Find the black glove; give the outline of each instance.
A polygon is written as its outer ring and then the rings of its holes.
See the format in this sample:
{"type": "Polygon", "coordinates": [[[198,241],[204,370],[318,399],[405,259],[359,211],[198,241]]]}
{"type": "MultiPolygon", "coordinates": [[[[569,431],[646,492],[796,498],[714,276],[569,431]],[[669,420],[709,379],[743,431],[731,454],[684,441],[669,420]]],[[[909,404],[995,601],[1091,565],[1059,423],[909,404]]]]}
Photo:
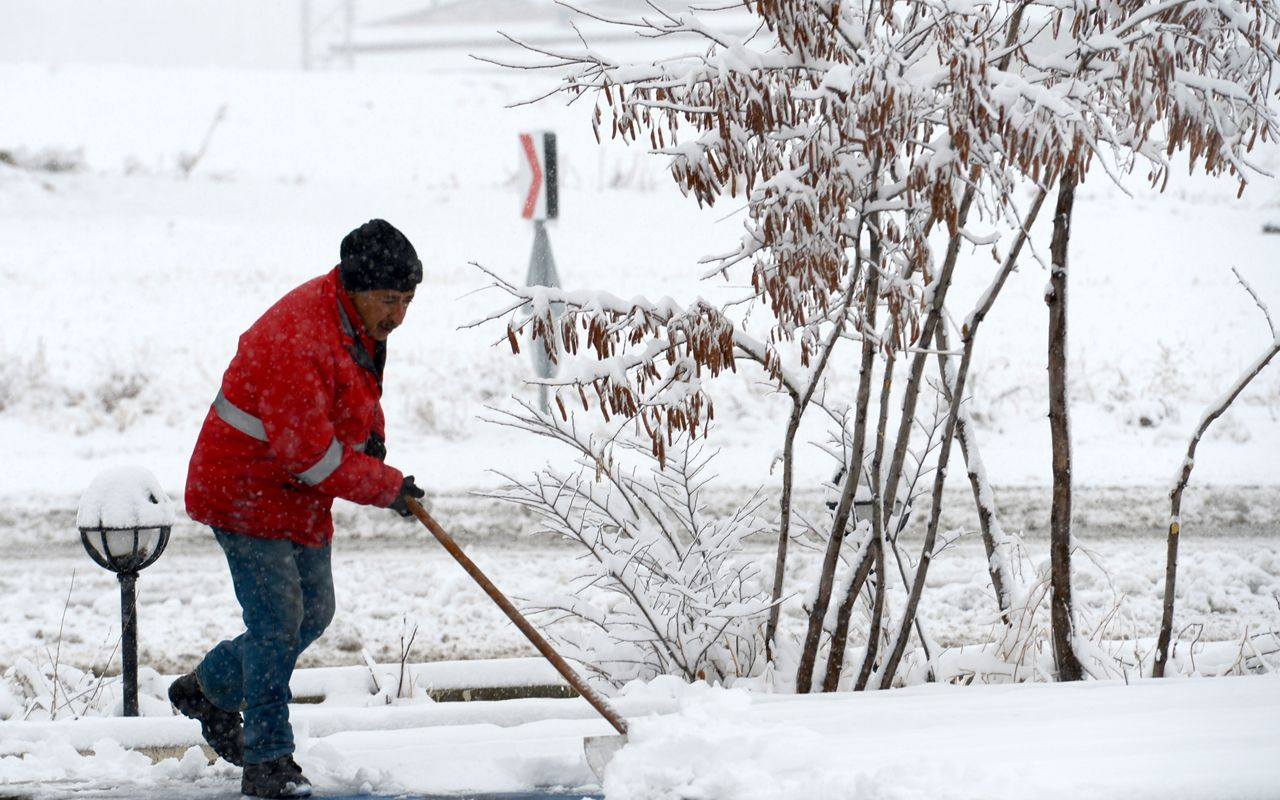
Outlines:
{"type": "Polygon", "coordinates": [[[366,455],[376,458],[380,461],[384,461],[387,452],[384,439],[376,432],[371,432],[364,446],[363,451],[366,455]]]}
{"type": "Polygon", "coordinates": [[[425,497],[425,491],[415,485],[413,476],[405,476],[398,496],[388,507],[404,518],[414,516],[408,505],[408,497],[419,499],[425,497]]]}

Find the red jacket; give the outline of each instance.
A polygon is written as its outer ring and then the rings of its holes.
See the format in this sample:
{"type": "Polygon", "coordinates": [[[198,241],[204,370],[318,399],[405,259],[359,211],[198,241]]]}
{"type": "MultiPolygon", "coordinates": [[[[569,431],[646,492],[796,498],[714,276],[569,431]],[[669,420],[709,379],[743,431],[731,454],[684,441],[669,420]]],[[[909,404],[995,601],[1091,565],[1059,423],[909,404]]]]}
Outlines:
{"type": "Polygon", "coordinates": [[[335,270],[296,287],[273,306],[241,336],[237,352],[223,376],[221,392],[206,417],[190,461],[185,496],[187,511],[192,519],[235,532],[270,539],[287,538],[304,545],[323,545],[333,537],[331,506],[336,496],[361,504],[387,506],[399,495],[403,474],[362,451],[372,432],[384,438],[384,417],[380,406],[382,365],[386,352],[369,337],[335,270]]]}

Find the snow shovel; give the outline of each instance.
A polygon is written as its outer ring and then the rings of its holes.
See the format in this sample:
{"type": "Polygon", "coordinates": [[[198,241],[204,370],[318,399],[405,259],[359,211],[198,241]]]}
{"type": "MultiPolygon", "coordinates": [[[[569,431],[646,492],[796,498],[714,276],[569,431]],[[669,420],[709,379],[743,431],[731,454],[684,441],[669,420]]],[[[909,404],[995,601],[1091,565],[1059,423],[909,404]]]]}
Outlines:
{"type": "Polygon", "coordinates": [[[584,750],[589,766],[598,779],[603,779],[604,769],[613,756],[626,742],[627,724],[621,717],[598,693],[585,683],[569,665],[461,549],[453,539],[428,513],[418,501],[409,496],[406,503],[409,509],[435,537],[446,550],[502,610],[539,652],[582,697],[617,730],[619,735],[611,735],[588,737],[584,740],[584,750]]]}

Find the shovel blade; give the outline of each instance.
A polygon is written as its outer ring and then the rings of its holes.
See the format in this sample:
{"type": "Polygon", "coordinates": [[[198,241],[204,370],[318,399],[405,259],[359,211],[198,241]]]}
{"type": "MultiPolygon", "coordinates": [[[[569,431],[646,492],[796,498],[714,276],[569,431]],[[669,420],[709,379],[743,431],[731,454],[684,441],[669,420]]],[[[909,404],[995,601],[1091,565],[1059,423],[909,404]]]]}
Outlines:
{"type": "Polygon", "coordinates": [[[605,769],[614,756],[627,742],[627,737],[622,735],[605,735],[588,737],[584,739],[584,751],[588,764],[592,771],[599,780],[603,781],[605,769]]]}

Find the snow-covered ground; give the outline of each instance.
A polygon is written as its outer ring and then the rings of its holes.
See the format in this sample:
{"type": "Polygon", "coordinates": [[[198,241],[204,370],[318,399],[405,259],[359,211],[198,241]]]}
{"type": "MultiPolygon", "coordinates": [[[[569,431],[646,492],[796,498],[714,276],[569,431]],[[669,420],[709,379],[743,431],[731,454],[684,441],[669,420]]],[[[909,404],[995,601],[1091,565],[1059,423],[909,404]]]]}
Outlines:
{"type": "MultiPolygon", "coordinates": [[[[659,680],[615,701],[618,709],[633,721],[628,743],[609,765],[603,785],[604,797],[631,800],[686,798],[842,800],[931,800],[1111,797],[1161,799],[1268,800],[1280,784],[1280,763],[1275,758],[1275,721],[1280,713],[1280,682],[1271,676],[1245,678],[956,687],[930,684],[884,693],[805,696],[760,694],[659,680]]],[[[579,700],[518,700],[493,703],[400,705],[391,707],[301,706],[293,714],[299,742],[298,759],[322,794],[457,794],[528,791],[537,786],[576,797],[599,788],[583,757],[583,738],[613,732],[579,700]]],[[[36,798],[232,798],[238,796],[238,770],[220,761],[211,766],[196,748],[156,764],[128,746],[190,740],[193,723],[182,719],[85,720],[80,725],[0,723],[0,791],[36,798]]]]}
{"type": "MultiPolygon", "coordinates": [[[[501,305],[472,261],[518,282],[526,273],[533,232],[520,218],[516,132],[552,128],[560,137],[563,217],[550,231],[563,284],[629,295],[720,298],[734,287],[698,282],[697,257],[729,248],[740,227],[733,206],[703,212],[671,190],[659,160],[592,139],[584,107],[504,107],[543,90],[546,78],[486,68],[455,49],[339,72],[0,62],[0,561],[0,671],[22,664],[116,669],[119,607],[115,581],[82,553],[74,525],[79,496],[103,469],[133,463],[150,469],[180,508],[187,456],[238,334],[282,292],[335,264],[340,236],[369,217],[387,217],[414,240],[429,274],[405,326],[392,338],[385,397],[392,461],[433,489],[438,515],[506,592],[529,599],[567,584],[579,571],[573,550],[528,537],[530,519],[472,493],[495,485],[494,469],[523,474],[556,454],[480,418],[527,396],[528,358],[511,356],[499,326],[463,327],[501,305]]],[[[609,798],[1277,797],[1280,784],[1275,752],[1280,686],[1274,675],[1155,682],[1133,679],[1072,686],[916,686],[881,694],[803,698],[657,682],[617,698],[635,730],[602,787],[609,798]]],[[[1176,174],[1163,196],[1134,183],[1131,198],[1096,175],[1082,187],[1073,234],[1071,364],[1080,546],[1077,598],[1087,632],[1147,649],[1159,618],[1168,487],[1198,417],[1271,339],[1263,316],[1229,270],[1235,266],[1272,309],[1280,309],[1280,238],[1262,231],[1280,220],[1280,184],[1260,180],[1237,201],[1234,185],[1176,174]]],[[[169,551],[139,580],[141,663],[148,669],[142,720],[21,721],[22,699],[0,691],[0,744],[0,795],[235,797],[238,771],[191,756],[155,764],[116,745],[193,741],[192,722],[170,717],[162,688],[218,638],[237,632],[237,607],[212,537],[180,515],[169,551]]],[[[581,755],[580,738],[608,730],[579,700],[373,706],[359,693],[298,710],[300,760],[322,791],[444,792],[598,788],[581,755]]],[[[1245,635],[1280,630],[1280,367],[1263,374],[1201,444],[1183,517],[1178,610],[1179,654],[1204,674],[1238,667],[1245,635]]],[[[403,636],[418,626],[411,661],[529,655],[529,647],[438,548],[407,522],[343,504],[334,559],[340,616],[303,662],[309,668],[397,663],[403,636]]],[[[985,459],[1010,531],[1022,531],[1029,566],[1046,559],[1048,435],[1045,419],[1043,269],[1028,259],[984,326],[971,386],[985,459]]],[[[746,371],[719,383],[715,498],[729,504],[757,485],[769,487],[781,405],[746,371]]],[[[949,649],[988,641],[992,619],[980,544],[964,537],[935,561],[921,615],[933,638],[949,649]]],[[[813,447],[799,465],[804,502],[818,511],[831,464],[813,447]]],[[[987,253],[972,253],[952,301],[962,314],[993,269],[987,253]]],[[[801,552],[790,566],[798,591],[816,555],[801,552]]],[[[510,680],[520,680],[527,661],[510,661],[510,680]]],[[[802,619],[794,597],[783,622],[802,619]]],[[[1257,158],[1279,169],[1274,148],[1257,158]]],[[[767,542],[748,551],[767,562],[767,542]]]]}

